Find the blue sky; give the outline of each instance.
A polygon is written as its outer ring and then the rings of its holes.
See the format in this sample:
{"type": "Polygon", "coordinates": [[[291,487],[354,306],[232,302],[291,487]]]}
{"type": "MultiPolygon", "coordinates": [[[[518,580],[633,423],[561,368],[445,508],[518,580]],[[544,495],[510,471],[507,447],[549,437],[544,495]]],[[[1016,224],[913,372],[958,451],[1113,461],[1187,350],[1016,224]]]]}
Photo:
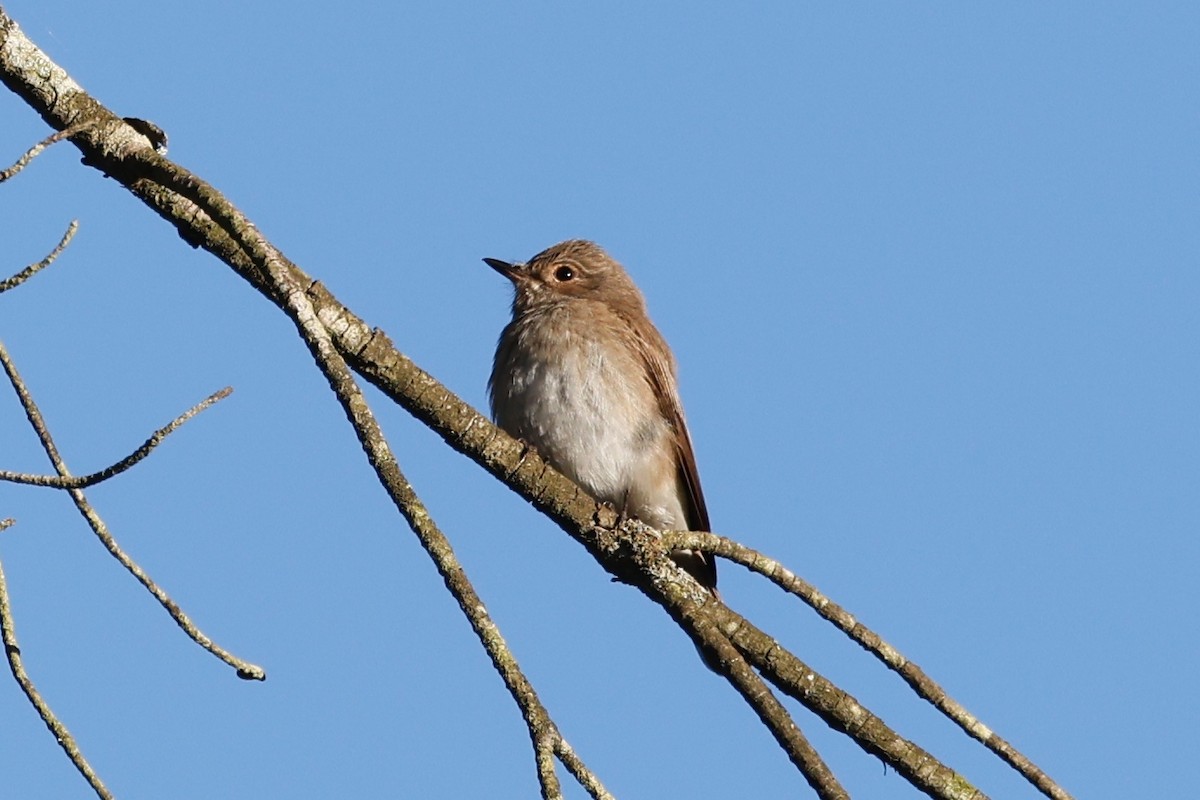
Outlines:
{"type": "MultiPolygon", "coordinates": [[[[224,191],[292,258],[453,390],[482,409],[492,348],[507,315],[508,287],[479,258],[520,259],[566,237],[594,238],[630,269],[674,350],[714,528],[784,561],[887,638],[1078,797],[1186,796],[1198,705],[1194,687],[1200,388],[1198,8],[1186,3],[661,4],[182,4],[16,0],[3,7],[84,87],[118,113],[153,120],[170,134],[171,156],[224,191]]],[[[42,257],[74,217],[82,230],[61,262],[0,302],[0,334],[36,395],[73,470],[98,470],[209,392],[233,384],[234,396],[188,425],[143,465],[89,494],[120,540],[216,641],[269,670],[265,684],[246,684],[189,642],[91,537],[64,496],[0,484],[0,516],[19,520],[0,542],[28,669],[120,798],[533,797],[537,787],[524,724],[430,565],[374,480],[343,417],[286,320],[215,259],[191,249],[138,202],[59,145],[0,191],[1,275],[42,257]]],[[[394,448],[567,738],[620,798],[806,795],[808,790],[749,710],[711,673],[660,611],[608,577],[553,525],[372,392],[394,448]]],[[[856,647],[735,566],[723,567],[724,597],[871,708],[997,798],[1038,796],[856,647]]],[[[84,797],[88,792],[12,683],[0,680],[0,773],[12,798],[84,797]]],[[[855,797],[918,797],[902,780],[800,709],[796,717],[855,797]]],[[[0,392],[0,468],[47,469],[9,391],[0,392]]],[[[14,95],[0,93],[0,161],[8,163],[48,131],[14,95]]]]}

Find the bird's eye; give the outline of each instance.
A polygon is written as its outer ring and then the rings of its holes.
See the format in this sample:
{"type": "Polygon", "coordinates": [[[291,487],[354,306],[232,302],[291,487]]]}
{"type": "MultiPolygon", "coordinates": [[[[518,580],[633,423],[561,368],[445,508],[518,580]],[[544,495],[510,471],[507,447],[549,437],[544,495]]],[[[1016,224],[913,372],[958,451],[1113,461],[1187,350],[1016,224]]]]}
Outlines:
{"type": "Polygon", "coordinates": [[[568,266],[560,266],[555,270],[554,275],[556,279],[561,282],[571,281],[575,276],[574,270],[568,266]]]}

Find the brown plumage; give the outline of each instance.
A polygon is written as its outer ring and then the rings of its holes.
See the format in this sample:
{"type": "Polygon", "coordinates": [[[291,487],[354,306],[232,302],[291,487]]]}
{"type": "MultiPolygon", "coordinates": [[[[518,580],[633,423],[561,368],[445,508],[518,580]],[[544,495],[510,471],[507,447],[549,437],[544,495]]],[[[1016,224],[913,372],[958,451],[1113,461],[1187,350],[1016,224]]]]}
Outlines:
{"type": "MultiPolygon", "coordinates": [[[[501,334],[488,387],[493,415],[500,427],[533,445],[550,463],[598,499],[661,530],[711,530],[691,442],[678,393],[675,362],[668,345],[648,317],[643,297],[623,268],[600,247],[588,241],[570,240],[547,249],[523,264],[483,259],[514,284],[513,318],[501,334]]],[[[715,592],[716,572],[712,558],[699,552],[677,551],[671,555],[705,587],[715,592]]]]}

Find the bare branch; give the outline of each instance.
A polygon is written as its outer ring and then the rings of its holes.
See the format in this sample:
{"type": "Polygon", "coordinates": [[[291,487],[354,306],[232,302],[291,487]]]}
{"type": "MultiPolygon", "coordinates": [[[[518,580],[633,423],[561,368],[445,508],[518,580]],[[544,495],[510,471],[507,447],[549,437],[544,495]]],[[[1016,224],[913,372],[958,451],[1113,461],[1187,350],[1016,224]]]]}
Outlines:
{"type": "MultiPolygon", "coordinates": [[[[240,245],[270,276],[276,298],[298,329],[343,408],[377,477],[432,559],[521,710],[532,739],[542,795],[545,800],[558,800],[562,794],[551,756],[562,737],[523,672],[458,561],[448,540],[442,533],[401,470],[384,435],[343,357],[339,354],[304,288],[289,270],[281,254],[237,210],[223,201],[219,207],[208,203],[208,188],[197,181],[184,184],[196,192],[204,210],[238,240],[240,245]]],[[[589,791],[598,791],[597,797],[609,796],[592,774],[587,771],[589,791]]],[[[576,756],[576,769],[587,770],[576,756]]]]}
{"type": "Polygon", "coordinates": [[[29,265],[14,275],[0,282],[0,293],[3,293],[20,285],[41,270],[53,263],[64,250],[73,238],[78,229],[78,220],[73,220],[57,245],[47,256],[40,261],[29,265]]]}
{"type": "MultiPolygon", "coordinates": [[[[463,452],[534,504],[583,545],[615,576],[638,587],[682,623],[683,613],[669,594],[695,582],[676,566],[654,532],[637,534],[632,521],[618,525],[617,517],[543,461],[541,457],[494,426],[394,348],[381,331],[372,331],[332,298],[321,284],[311,283],[304,294],[315,315],[332,336],[330,344],[341,350],[350,364],[400,404],[440,434],[452,447],[463,452]],[[630,548],[643,554],[631,558],[630,548]]],[[[149,150],[137,153],[159,188],[152,196],[161,199],[163,189],[179,193],[188,207],[187,219],[211,222],[226,238],[223,249],[240,273],[284,310],[299,297],[296,293],[308,278],[262,240],[256,229],[209,185],[149,150]],[[273,276],[286,269],[287,283],[273,281],[273,276]]],[[[863,748],[880,756],[922,789],[944,798],[984,798],[983,794],[923,750],[894,733],[871,714],[872,731],[886,740],[904,742],[904,748],[881,748],[874,741],[861,739],[858,726],[827,712],[826,721],[855,738],[863,748]],[[963,791],[946,793],[948,787],[963,791]]],[[[822,684],[839,697],[850,697],[822,678],[822,684]]],[[[212,227],[204,226],[205,236],[215,235],[212,227]]]]}
{"type": "Polygon", "coordinates": [[[750,622],[723,604],[714,601],[705,608],[715,623],[751,664],[780,689],[800,702],[834,729],[850,735],[859,746],[894,768],[913,785],[931,797],[953,800],[983,800],[987,797],[963,777],[945,765],[914,742],[900,735],[848,693],[840,689],[750,622]]]}
{"type": "MultiPolygon", "coordinates": [[[[68,489],[71,498],[105,548],[145,587],[166,610],[184,632],[199,645],[236,670],[239,677],[249,680],[265,680],[266,674],[261,667],[236,657],[215,643],[196,626],[187,615],[118,544],[81,489],[68,489]]],[[[59,453],[42,415],[4,346],[0,341],[0,364],[13,386],[29,420],[51,462],[60,476],[69,477],[70,473],[59,453]]]]}
{"type": "Polygon", "coordinates": [[[555,735],[553,744],[554,753],[572,775],[594,800],[613,800],[613,796],[606,789],[595,774],[591,771],[561,735],[555,735]]]}
{"type": "MultiPolygon", "coordinates": [[[[15,632],[13,619],[4,571],[0,564],[0,633],[11,673],[45,724],[76,768],[101,800],[111,800],[112,795],[84,757],[68,728],[59,720],[39,693],[24,667],[21,652],[15,632]]],[[[0,523],[0,531],[12,523],[11,519],[0,523]]]]}
{"type": "Polygon", "coordinates": [[[6,481],[20,484],[61,489],[82,489],[102,482],[122,473],[145,458],[168,436],[193,417],[231,394],[233,387],[225,387],[194,406],[167,425],[154,432],[138,449],[118,462],[98,472],[83,476],[55,476],[20,473],[0,469],[0,481],[6,481]]]}
{"type": "Polygon", "coordinates": [[[794,764],[799,768],[809,784],[822,800],[848,800],[849,795],[823,760],[797,726],[789,713],[732,643],[703,617],[702,606],[693,605],[694,613],[688,617],[692,629],[704,643],[715,644],[713,654],[725,677],[743,697],[771,732],[794,764]]]}
{"type": "Polygon", "coordinates": [[[900,675],[918,695],[936,707],[957,724],[970,736],[978,740],[1012,766],[1043,793],[1054,800],[1072,800],[1070,795],[1024,755],[969,712],[921,669],[842,607],[778,562],[729,538],[710,533],[673,531],[664,533],[664,547],[703,550],[739,564],[766,577],[786,591],[797,596],[824,618],[836,626],[862,647],[900,675]]]}
{"type": "MultiPolygon", "coordinates": [[[[852,736],[864,749],[882,758],[930,796],[979,799],[984,795],[919,747],[895,733],[880,720],[724,605],[714,601],[687,623],[688,601],[698,602],[699,587],[673,563],[658,537],[623,523],[539,457],[495,427],[393,347],[383,332],[375,332],[273,248],[266,249],[253,226],[209,185],[157,154],[151,144],[86,93],[0,13],[0,78],[56,128],[86,117],[104,121],[75,139],[89,164],[105,171],[174,225],[187,242],[211,251],[292,316],[300,328],[307,324],[290,307],[303,292],[312,308],[303,312],[318,319],[331,338],[308,343],[315,355],[333,346],[352,368],[462,452],[536,506],[585,547],[611,574],[638,588],[711,649],[723,635],[770,680],[806,704],[832,726],[852,736]]],[[[430,521],[422,508],[398,504],[414,529],[430,521]]],[[[349,415],[354,409],[355,397],[347,394],[342,402],[349,415]]],[[[400,488],[411,490],[396,469],[400,488]]],[[[456,573],[443,573],[448,587],[456,573]]]]}
{"type": "MultiPolygon", "coordinates": [[[[679,598],[681,586],[702,590],[671,559],[656,533],[633,521],[618,524],[615,514],[598,503],[533,452],[497,428],[392,347],[383,332],[371,331],[315,282],[307,287],[305,296],[347,361],[397,402],[439,433],[451,446],[475,460],[557,522],[570,535],[586,547],[613,575],[636,586],[687,628],[679,598]]],[[[282,308],[297,301],[296,290],[307,277],[262,240],[256,229],[207,184],[154,153],[138,152],[160,186],[181,193],[190,206],[189,219],[208,219],[227,235],[241,259],[233,259],[240,273],[282,308]],[[274,273],[286,267],[290,287],[272,280],[260,263],[274,273]]],[[[916,785],[936,797],[980,799],[986,797],[953,771],[873,717],[872,734],[889,742],[903,742],[903,748],[883,748],[870,738],[862,738],[858,726],[832,712],[822,715],[826,721],[855,738],[863,748],[880,756],[916,785]]],[[[850,698],[825,679],[820,679],[827,695],[850,698]]],[[[855,700],[849,708],[867,713],[855,700]]]]}
{"type": "Polygon", "coordinates": [[[11,166],[0,172],[0,183],[7,181],[21,171],[35,158],[50,146],[85,130],[97,124],[97,120],[86,120],[58,131],[32,147],[11,166]]]}
{"type": "MultiPolygon", "coordinates": [[[[440,434],[451,446],[467,455],[536,506],[591,552],[612,575],[637,587],[686,627],[681,601],[671,599],[689,586],[703,592],[670,558],[658,535],[633,521],[617,524],[616,517],[543,461],[540,456],[502,432],[395,349],[381,331],[373,331],[334,301],[323,286],[315,285],[309,290],[329,305],[324,319],[344,347],[352,364],[383,391],[440,434]]],[[[940,797],[983,797],[960,776],[870,714],[871,726],[858,726],[861,704],[807,667],[804,676],[816,676],[820,694],[796,697],[833,727],[847,733],[864,749],[876,755],[926,791],[940,797]],[[820,709],[815,699],[831,698],[828,708],[820,709]],[[946,787],[958,793],[938,794],[946,787]]],[[[796,664],[801,663],[777,643],[759,632],[769,644],[761,656],[785,654],[796,664]]],[[[734,613],[715,601],[712,605],[730,614],[734,613]]],[[[756,631],[738,615],[732,617],[756,631]]],[[[702,602],[703,593],[692,598],[702,602]]],[[[737,649],[745,651],[736,638],[737,649]]]]}

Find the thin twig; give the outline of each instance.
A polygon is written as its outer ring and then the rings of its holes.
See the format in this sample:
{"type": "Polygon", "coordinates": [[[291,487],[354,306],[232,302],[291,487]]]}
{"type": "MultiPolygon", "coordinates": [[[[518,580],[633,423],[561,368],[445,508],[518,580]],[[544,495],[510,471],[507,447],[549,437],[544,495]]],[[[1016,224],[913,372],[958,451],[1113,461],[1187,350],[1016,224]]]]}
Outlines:
{"type": "Polygon", "coordinates": [[[84,476],[58,476],[40,475],[0,470],[0,481],[6,481],[20,484],[61,489],[82,489],[102,482],[122,473],[145,458],[168,436],[193,417],[231,394],[233,387],[225,387],[186,411],[170,423],[154,432],[138,449],[118,462],[100,471],[84,476]]]}
{"type": "Polygon", "coordinates": [[[12,276],[0,282],[0,294],[18,286],[40,271],[54,262],[72,240],[79,227],[77,220],[72,220],[57,246],[41,261],[31,264],[12,276]]]}
{"type": "Polygon", "coordinates": [[[101,120],[95,119],[88,119],[59,131],[49,136],[31,148],[10,167],[0,172],[0,183],[7,181],[26,167],[32,160],[43,152],[48,147],[96,125],[101,120]]]}
{"type": "MultiPolygon", "coordinates": [[[[16,636],[8,592],[2,565],[0,565],[0,633],[11,673],[55,739],[79,772],[102,800],[111,800],[112,795],[81,752],[72,734],[53,712],[38,691],[24,668],[21,652],[16,636]]],[[[12,520],[5,520],[0,526],[1,530],[11,524],[12,520]]]]}
{"type": "Polygon", "coordinates": [[[796,596],[903,678],[918,695],[937,708],[965,732],[1002,758],[1047,796],[1057,800],[1071,800],[1071,795],[1054,781],[1024,755],[968,711],[920,668],[846,610],[778,562],[729,538],[710,533],[673,531],[664,533],[664,545],[670,548],[702,550],[732,561],[766,577],[784,590],[796,596]]]}
{"type": "MultiPolygon", "coordinates": [[[[261,667],[236,657],[215,643],[197,627],[187,615],[118,544],[81,489],[67,489],[69,494],[77,507],[103,545],[157,600],[186,634],[199,645],[225,663],[235,668],[238,677],[249,680],[265,680],[267,674],[261,667]]],[[[29,420],[56,471],[60,476],[69,477],[70,473],[59,453],[42,415],[2,343],[0,341],[0,363],[14,388],[29,420]]]]}

